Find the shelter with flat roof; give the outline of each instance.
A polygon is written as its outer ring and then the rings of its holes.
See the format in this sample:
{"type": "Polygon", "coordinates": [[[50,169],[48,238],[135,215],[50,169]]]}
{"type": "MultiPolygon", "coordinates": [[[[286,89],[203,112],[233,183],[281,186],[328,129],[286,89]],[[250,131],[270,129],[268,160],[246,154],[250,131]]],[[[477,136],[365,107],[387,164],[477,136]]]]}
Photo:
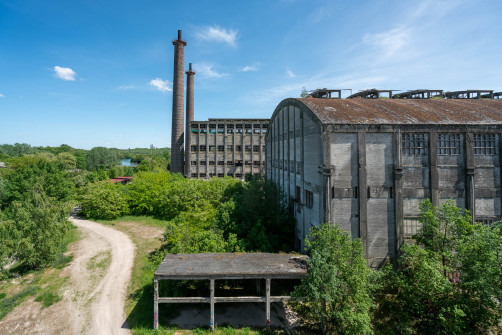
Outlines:
{"type": "Polygon", "coordinates": [[[158,330],[158,303],[210,303],[210,324],[212,331],[214,327],[214,303],[233,302],[237,303],[262,302],[266,304],[266,326],[270,327],[270,303],[290,300],[291,296],[270,296],[271,279],[301,279],[307,274],[306,256],[300,255],[265,253],[205,253],[201,254],[168,254],[155,272],[154,279],[154,328],[158,330]],[[228,280],[229,279],[264,279],[266,283],[265,296],[215,297],[215,280],[228,280]],[[210,297],[159,297],[159,280],[210,280],[210,297]]]}

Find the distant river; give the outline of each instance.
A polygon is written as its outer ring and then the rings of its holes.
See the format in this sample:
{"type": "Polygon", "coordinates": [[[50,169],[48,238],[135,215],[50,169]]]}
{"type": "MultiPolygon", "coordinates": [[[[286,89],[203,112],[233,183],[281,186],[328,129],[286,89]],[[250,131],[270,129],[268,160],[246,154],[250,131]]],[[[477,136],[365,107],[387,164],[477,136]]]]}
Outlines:
{"type": "Polygon", "coordinates": [[[127,166],[134,167],[139,166],[135,163],[133,163],[132,164],[131,159],[121,159],[121,165],[123,166],[127,166]]]}

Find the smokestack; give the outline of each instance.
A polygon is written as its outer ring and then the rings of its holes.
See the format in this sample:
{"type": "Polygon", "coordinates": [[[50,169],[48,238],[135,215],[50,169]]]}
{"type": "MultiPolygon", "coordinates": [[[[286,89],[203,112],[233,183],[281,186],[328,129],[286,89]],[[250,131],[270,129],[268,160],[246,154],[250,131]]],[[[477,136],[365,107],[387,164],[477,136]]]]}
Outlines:
{"type": "Polygon", "coordinates": [[[184,157],[183,153],[184,145],[183,131],[184,125],[184,77],[183,73],[184,69],[184,47],[187,43],[181,39],[181,30],[178,30],[178,39],[172,42],[175,47],[174,56],[173,92],[172,123],[171,155],[171,173],[183,173],[184,167],[184,157]]]}
{"type": "Polygon", "coordinates": [[[185,72],[187,76],[186,106],[186,118],[185,141],[185,176],[189,178],[190,168],[190,153],[191,143],[190,139],[191,137],[190,126],[190,122],[194,120],[194,79],[195,71],[192,71],[192,63],[189,63],[189,70],[185,72]]]}

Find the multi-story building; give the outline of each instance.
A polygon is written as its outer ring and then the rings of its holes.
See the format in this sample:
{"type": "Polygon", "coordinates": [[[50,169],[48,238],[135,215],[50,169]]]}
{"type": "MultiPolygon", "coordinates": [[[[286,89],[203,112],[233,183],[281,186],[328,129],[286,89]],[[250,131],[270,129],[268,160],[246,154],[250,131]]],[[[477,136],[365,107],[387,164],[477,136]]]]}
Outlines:
{"type": "Polygon", "coordinates": [[[337,224],[354,238],[361,238],[370,264],[376,266],[395,257],[405,239],[412,236],[419,227],[419,203],[428,198],[436,206],[452,198],[458,207],[469,210],[475,221],[487,223],[500,218],[502,214],[501,160],[502,128],[502,101],[494,99],[365,99],[361,98],[345,99],[307,98],[283,100],[276,108],[271,119],[266,140],[266,176],[277,184],[288,197],[296,222],[297,247],[302,250],[304,238],[311,228],[325,222],[337,224]]]}
{"type": "Polygon", "coordinates": [[[229,176],[243,180],[246,174],[264,174],[265,154],[265,137],[268,129],[269,119],[210,119],[206,121],[190,121],[190,151],[189,158],[190,162],[186,177],[193,178],[205,178],[229,176]]]}

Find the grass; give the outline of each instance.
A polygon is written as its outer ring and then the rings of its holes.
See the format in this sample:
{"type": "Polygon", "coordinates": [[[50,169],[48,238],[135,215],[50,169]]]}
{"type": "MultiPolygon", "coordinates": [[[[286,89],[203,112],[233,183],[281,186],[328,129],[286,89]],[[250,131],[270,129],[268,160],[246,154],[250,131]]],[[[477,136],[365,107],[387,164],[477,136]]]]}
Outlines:
{"type": "Polygon", "coordinates": [[[206,334],[229,335],[283,334],[287,333],[282,330],[273,330],[269,333],[264,329],[252,329],[248,327],[240,329],[235,329],[230,326],[224,327],[216,327],[214,332],[210,331],[209,327],[205,328],[196,328],[192,330],[181,329],[167,326],[169,319],[176,311],[167,310],[165,303],[160,305],[160,320],[161,325],[157,331],[152,329],[153,321],[153,276],[156,269],[157,265],[152,259],[153,254],[162,246],[162,241],[158,238],[146,238],[137,233],[138,227],[144,226],[161,228],[162,232],[165,229],[167,221],[160,220],[147,216],[126,216],[113,220],[94,220],[107,225],[111,225],[116,229],[122,231],[128,235],[136,246],[136,252],[131,277],[131,281],[128,288],[125,310],[127,317],[127,321],[131,328],[133,334],[138,335],[150,335],[167,334],[171,335],[192,334],[201,335],[206,334]],[[131,227],[130,223],[134,223],[137,227],[131,227]]]}
{"type": "Polygon", "coordinates": [[[151,216],[139,216],[127,215],[129,216],[124,216],[120,218],[112,220],[101,220],[97,219],[92,221],[101,223],[107,225],[114,225],[120,223],[128,222],[132,222],[142,224],[147,226],[154,227],[165,228],[167,221],[158,219],[151,216]]]}
{"type": "Polygon", "coordinates": [[[37,270],[29,269],[22,264],[18,264],[11,269],[9,278],[0,282],[0,321],[16,307],[29,297],[36,297],[35,301],[41,302],[43,307],[47,307],[63,299],[59,294],[59,292],[69,277],[60,278],[60,274],[63,268],[66,267],[73,258],[73,255],[64,255],[67,251],[70,244],[80,239],[80,235],[76,227],[72,226],[73,227],[65,236],[58,255],[55,261],[48,268],[37,270]]]}

